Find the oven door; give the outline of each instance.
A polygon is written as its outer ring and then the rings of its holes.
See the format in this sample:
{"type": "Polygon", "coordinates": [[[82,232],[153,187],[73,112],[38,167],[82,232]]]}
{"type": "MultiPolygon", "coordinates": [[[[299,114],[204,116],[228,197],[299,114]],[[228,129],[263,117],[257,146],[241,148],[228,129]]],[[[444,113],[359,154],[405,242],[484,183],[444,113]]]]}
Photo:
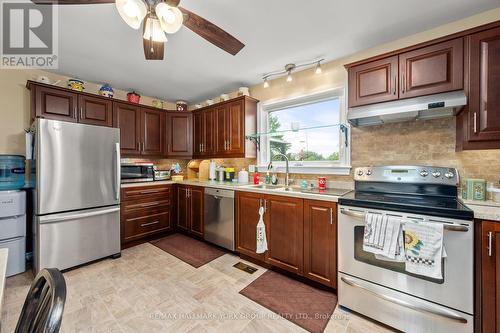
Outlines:
{"type": "Polygon", "coordinates": [[[345,206],[339,205],[338,229],[339,249],[338,259],[339,272],[349,276],[371,282],[391,289],[472,315],[473,311],[473,221],[459,220],[433,217],[413,214],[345,206]],[[447,255],[443,260],[443,280],[438,280],[407,273],[404,269],[404,263],[397,263],[376,259],[374,255],[363,251],[364,217],[367,212],[394,215],[410,219],[444,224],[444,237],[443,242],[447,255]]]}

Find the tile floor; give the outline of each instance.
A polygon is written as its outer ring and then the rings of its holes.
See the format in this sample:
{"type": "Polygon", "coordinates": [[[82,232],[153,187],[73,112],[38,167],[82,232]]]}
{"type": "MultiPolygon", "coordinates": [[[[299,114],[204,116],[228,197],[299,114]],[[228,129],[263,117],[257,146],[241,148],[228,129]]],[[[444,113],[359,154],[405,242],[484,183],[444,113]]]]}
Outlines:
{"type": "MultiPolygon", "coordinates": [[[[61,332],[107,332],[111,333],[142,332],[306,332],[301,328],[268,310],[238,293],[266,270],[262,268],[252,275],[231,267],[240,260],[237,256],[227,254],[197,269],[185,263],[149,243],[124,250],[121,258],[116,260],[108,259],[64,273],[67,284],[67,299],[61,332]]],[[[2,332],[13,332],[27,292],[33,276],[30,272],[7,279],[1,322],[2,332]]],[[[390,331],[356,315],[337,308],[324,332],[355,333],[367,332],[378,333],[390,331]]]]}

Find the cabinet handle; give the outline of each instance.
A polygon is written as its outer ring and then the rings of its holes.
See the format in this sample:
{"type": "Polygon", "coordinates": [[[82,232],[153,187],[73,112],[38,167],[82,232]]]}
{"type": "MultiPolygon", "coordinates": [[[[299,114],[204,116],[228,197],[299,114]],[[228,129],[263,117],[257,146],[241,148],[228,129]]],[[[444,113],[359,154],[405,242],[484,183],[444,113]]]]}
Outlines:
{"type": "Polygon", "coordinates": [[[333,222],[333,208],[330,208],[330,223],[332,226],[333,222]]]}
{"type": "Polygon", "coordinates": [[[155,222],[152,222],[141,224],[141,227],[144,227],[157,224],[161,223],[158,221],[153,221],[155,222]]]}
{"type": "Polygon", "coordinates": [[[83,119],[83,107],[80,107],[80,119],[83,119]]]}
{"type": "Polygon", "coordinates": [[[78,109],[76,105],[74,108],[74,113],[73,118],[76,119],[77,119],[78,115],[78,109]]]}
{"type": "Polygon", "coordinates": [[[397,76],[395,76],[394,79],[394,85],[393,94],[396,95],[397,89],[397,76]]]}
{"type": "Polygon", "coordinates": [[[267,199],[264,199],[264,212],[267,212],[267,199]]]}
{"type": "Polygon", "coordinates": [[[405,76],[403,73],[402,78],[402,93],[405,93],[405,76]]]}
{"type": "Polygon", "coordinates": [[[487,245],[488,256],[491,257],[492,255],[492,246],[493,236],[493,232],[489,231],[491,232],[488,232],[488,247],[487,245]]]}
{"type": "Polygon", "coordinates": [[[473,117],[473,127],[474,133],[477,133],[477,114],[478,113],[474,112],[473,117]]]}

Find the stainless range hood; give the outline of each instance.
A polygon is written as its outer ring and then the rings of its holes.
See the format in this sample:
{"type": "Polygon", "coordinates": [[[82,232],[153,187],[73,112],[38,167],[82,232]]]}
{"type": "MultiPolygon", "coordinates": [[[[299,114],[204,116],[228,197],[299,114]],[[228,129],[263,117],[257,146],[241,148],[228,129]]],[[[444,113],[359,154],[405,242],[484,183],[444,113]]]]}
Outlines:
{"type": "Polygon", "coordinates": [[[367,126],[378,125],[388,123],[408,121],[418,119],[430,119],[454,116],[458,113],[463,106],[467,104],[467,99],[464,91],[456,91],[452,92],[438,94],[401,100],[364,106],[349,108],[347,117],[349,122],[354,126],[367,126]]]}

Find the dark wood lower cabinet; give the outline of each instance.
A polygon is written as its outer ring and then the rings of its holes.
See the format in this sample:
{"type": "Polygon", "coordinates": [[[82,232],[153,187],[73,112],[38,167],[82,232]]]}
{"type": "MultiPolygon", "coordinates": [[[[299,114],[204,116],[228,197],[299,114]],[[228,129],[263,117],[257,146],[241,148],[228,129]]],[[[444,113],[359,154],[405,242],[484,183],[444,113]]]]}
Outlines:
{"type": "Polygon", "coordinates": [[[329,287],[336,288],[336,276],[337,272],[336,257],[337,236],[336,232],[337,216],[335,203],[326,201],[313,201],[296,198],[236,191],[235,214],[236,229],[236,249],[242,255],[247,256],[269,265],[300,275],[329,287]],[[264,221],[266,228],[268,250],[263,254],[256,254],[256,228],[259,218],[259,207],[265,207],[264,221]]]}
{"type": "Polygon", "coordinates": [[[475,259],[476,265],[475,269],[476,273],[476,320],[475,331],[485,333],[495,333],[500,332],[500,222],[484,221],[476,221],[475,229],[476,239],[476,255],[475,259]]]}
{"type": "Polygon", "coordinates": [[[303,270],[303,235],[304,231],[303,224],[303,200],[295,198],[280,196],[265,196],[265,211],[267,230],[268,251],[266,261],[270,264],[293,273],[302,274],[303,270]]]}
{"type": "Polygon", "coordinates": [[[122,248],[149,240],[149,237],[158,236],[171,230],[173,226],[172,220],[173,204],[172,206],[173,192],[173,185],[152,185],[150,186],[128,187],[121,189],[121,238],[122,248]]]}
{"type": "Polygon", "coordinates": [[[204,208],[203,204],[204,198],[204,188],[202,187],[185,185],[179,185],[177,189],[177,228],[195,236],[202,238],[204,234],[204,208]]]}
{"type": "Polygon", "coordinates": [[[337,286],[337,249],[336,245],[337,233],[337,207],[336,203],[332,202],[309,200],[304,200],[304,276],[317,282],[336,288],[337,286]]]}
{"type": "Polygon", "coordinates": [[[264,254],[256,254],[256,227],[259,220],[259,210],[263,203],[263,195],[257,193],[243,192],[236,192],[235,209],[236,237],[236,250],[241,254],[263,261],[265,260],[264,254]]]}

